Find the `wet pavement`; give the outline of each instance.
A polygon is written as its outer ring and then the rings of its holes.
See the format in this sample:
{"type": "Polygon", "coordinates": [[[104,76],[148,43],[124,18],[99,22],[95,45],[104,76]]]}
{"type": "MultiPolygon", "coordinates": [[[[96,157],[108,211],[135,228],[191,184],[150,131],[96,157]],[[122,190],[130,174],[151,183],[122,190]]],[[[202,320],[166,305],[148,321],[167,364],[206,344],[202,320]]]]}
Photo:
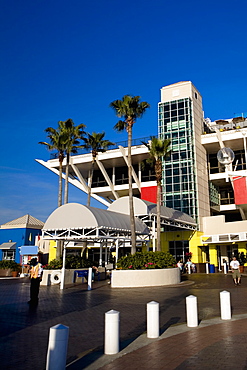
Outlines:
{"type": "Polygon", "coordinates": [[[6,369],[45,370],[49,332],[49,328],[60,323],[69,327],[69,337],[67,357],[67,370],[85,369],[132,369],[187,369],[223,369],[234,366],[240,369],[247,369],[247,277],[243,275],[241,286],[234,286],[231,275],[217,274],[192,274],[186,276],[180,285],[165,287],[117,289],[112,289],[108,281],[94,282],[92,291],[87,291],[87,284],[79,284],[61,291],[58,285],[40,288],[39,303],[38,308],[30,308],[27,302],[29,298],[29,282],[28,278],[0,279],[0,348],[1,368],[6,369]],[[115,355],[104,355],[104,316],[106,312],[113,309],[120,312],[120,352],[115,355]],[[146,334],[146,304],[151,301],[159,302],[160,314],[160,337],[156,339],[147,339],[146,334]],[[189,329],[186,324],[186,298],[189,294],[197,297],[198,305],[199,327],[189,329]],[[231,293],[232,320],[220,320],[220,293],[223,289],[231,293]]]}

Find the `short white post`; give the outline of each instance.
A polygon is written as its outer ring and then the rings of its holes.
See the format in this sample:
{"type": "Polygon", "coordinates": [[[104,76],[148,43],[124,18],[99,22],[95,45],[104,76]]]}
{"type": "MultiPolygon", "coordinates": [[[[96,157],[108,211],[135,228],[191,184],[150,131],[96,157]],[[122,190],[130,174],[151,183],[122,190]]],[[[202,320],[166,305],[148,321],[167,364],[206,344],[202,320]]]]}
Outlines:
{"type": "Polygon", "coordinates": [[[114,310],[111,310],[105,313],[105,335],[104,352],[106,355],[110,355],[115,354],[119,352],[119,318],[120,314],[119,312],[114,310]]]}
{"type": "Polygon", "coordinates": [[[50,328],[49,337],[46,365],[46,370],[64,370],[66,366],[67,348],[68,343],[69,327],[62,325],[63,324],[59,324],[50,328]]]}
{"type": "Polygon", "coordinates": [[[192,295],[186,297],[186,303],[187,321],[187,326],[190,327],[197,327],[198,325],[198,318],[197,301],[197,297],[196,297],[192,295]]]}
{"type": "Polygon", "coordinates": [[[228,263],[224,262],[224,274],[227,274],[227,264],[228,263]]]}
{"type": "Polygon", "coordinates": [[[159,303],[155,302],[156,301],[152,301],[148,303],[147,304],[147,338],[158,338],[159,336],[159,303]]]}
{"type": "Polygon", "coordinates": [[[191,265],[189,264],[187,265],[188,269],[188,274],[191,274],[191,265]]]}
{"type": "Polygon", "coordinates": [[[209,274],[209,263],[206,263],[206,274],[209,274]]]}
{"type": "Polygon", "coordinates": [[[92,268],[91,266],[88,270],[88,290],[92,290],[92,268]]]}
{"type": "Polygon", "coordinates": [[[224,320],[230,320],[231,318],[231,307],[230,296],[230,292],[226,291],[222,291],[221,293],[220,291],[220,299],[221,315],[221,319],[224,320]]]}

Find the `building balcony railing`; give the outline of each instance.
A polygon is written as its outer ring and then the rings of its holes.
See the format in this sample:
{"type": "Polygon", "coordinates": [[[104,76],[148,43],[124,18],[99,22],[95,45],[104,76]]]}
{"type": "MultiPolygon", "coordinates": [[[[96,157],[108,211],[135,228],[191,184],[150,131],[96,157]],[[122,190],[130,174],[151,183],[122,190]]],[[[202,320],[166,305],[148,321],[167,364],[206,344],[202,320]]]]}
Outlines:
{"type": "MultiPolygon", "coordinates": [[[[143,142],[148,142],[150,139],[150,137],[151,136],[153,136],[157,137],[157,135],[150,135],[150,136],[134,139],[133,138],[131,146],[136,146],[143,145],[143,142]]],[[[120,145],[121,146],[125,148],[129,147],[128,146],[128,140],[123,141],[117,142],[110,146],[109,146],[108,150],[111,150],[118,149],[120,145]]],[[[89,149],[78,149],[77,153],[71,153],[72,156],[79,155],[87,154],[91,152],[91,150],[89,149]]],[[[52,152],[50,155],[50,159],[57,159],[59,154],[57,153],[59,152],[52,152]]]]}

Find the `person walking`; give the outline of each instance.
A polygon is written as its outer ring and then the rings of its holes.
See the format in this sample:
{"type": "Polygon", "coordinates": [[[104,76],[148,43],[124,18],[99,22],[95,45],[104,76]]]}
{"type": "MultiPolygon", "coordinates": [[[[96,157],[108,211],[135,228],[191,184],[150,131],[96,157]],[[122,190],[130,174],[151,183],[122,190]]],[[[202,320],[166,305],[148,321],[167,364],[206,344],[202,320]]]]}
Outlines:
{"type": "Polygon", "coordinates": [[[31,305],[37,305],[38,303],[38,299],[39,293],[40,283],[42,279],[43,269],[41,263],[38,262],[37,257],[31,259],[30,264],[31,268],[30,273],[30,299],[28,303],[31,305]]]}
{"type": "Polygon", "coordinates": [[[238,262],[236,258],[235,255],[230,263],[230,265],[232,272],[233,280],[235,284],[236,285],[240,285],[240,282],[241,276],[239,268],[240,266],[239,260],[238,262]]]}

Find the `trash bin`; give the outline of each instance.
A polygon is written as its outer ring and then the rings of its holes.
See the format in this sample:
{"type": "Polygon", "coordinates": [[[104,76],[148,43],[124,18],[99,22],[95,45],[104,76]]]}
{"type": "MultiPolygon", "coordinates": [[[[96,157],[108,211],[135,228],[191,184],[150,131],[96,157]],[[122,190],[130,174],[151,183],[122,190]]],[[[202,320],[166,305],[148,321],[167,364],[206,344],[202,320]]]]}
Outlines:
{"type": "Polygon", "coordinates": [[[210,264],[209,267],[209,273],[215,273],[215,265],[214,264],[210,264]]]}

